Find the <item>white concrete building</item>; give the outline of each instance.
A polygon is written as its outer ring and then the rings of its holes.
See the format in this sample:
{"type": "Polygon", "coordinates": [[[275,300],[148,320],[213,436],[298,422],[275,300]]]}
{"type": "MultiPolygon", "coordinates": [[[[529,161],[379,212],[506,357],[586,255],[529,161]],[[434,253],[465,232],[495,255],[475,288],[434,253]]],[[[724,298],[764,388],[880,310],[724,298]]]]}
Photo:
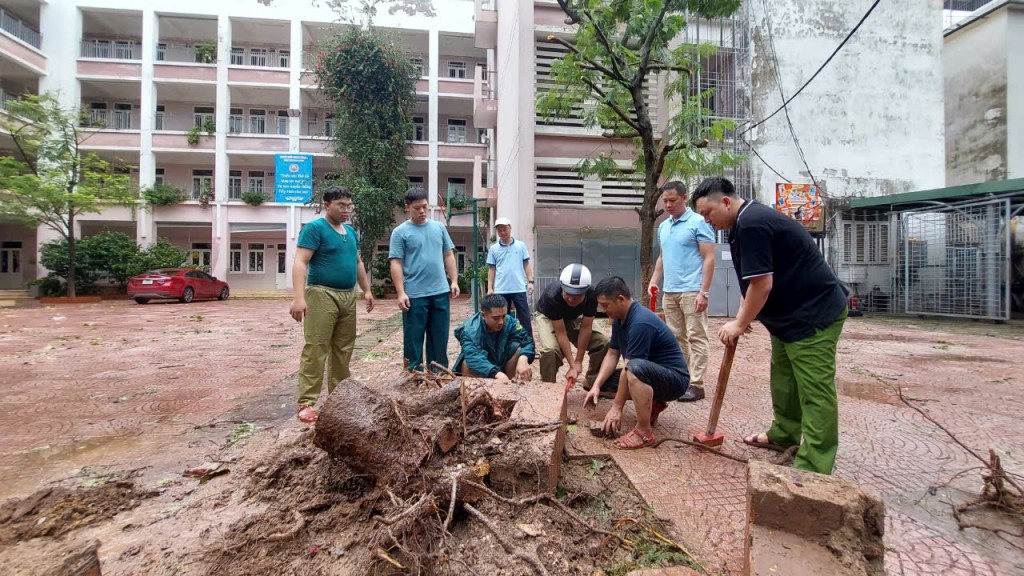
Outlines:
{"type": "MultiPolygon", "coordinates": [[[[81,107],[90,120],[87,149],[136,168],[141,187],[163,182],[180,187],[189,199],[182,204],[145,210],[114,209],[81,218],[75,232],[79,237],[107,229],[129,233],[145,246],[161,236],[190,251],[192,263],[206,266],[236,290],[289,289],[291,263],[300,226],[318,217],[311,208],[268,202],[256,208],[240,201],[243,191],[264,191],[273,199],[275,153],[313,154],[315,176],[325,176],[337,168],[328,137],[333,127],[308,70],[316,43],[339,29],[336,13],[306,0],[279,0],[268,7],[254,0],[156,0],[138,3],[125,0],[1,0],[0,83],[4,100],[22,93],[56,92],[67,107],[81,107]],[[204,131],[195,145],[187,142],[187,131],[212,120],[216,127],[211,135],[204,131]],[[199,200],[204,191],[213,191],[208,206],[199,200]]],[[[474,73],[487,67],[487,52],[473,45],[473,4],[464,0],[434,0],[437,17],[380,14],[376,26],[397,32],[402,44],[421,64],[415,132],[411,134],[409,180],[429,190],[432,205],[437,206],[449,189],[468,196],[488,155],[488,133],[473,121],[474,73]]],[[[48,228],[30,229],[0,222],[3,262],[0,289],[18,288],[45,271],[36,263],[37,245],[56,237],[48,228]]],[[[462,255],[470,237],[468,217],[456,217],[450,224],[462,255]]],[[[10,141],[0,134],[0,151],[9,147],[10,141]]]]}

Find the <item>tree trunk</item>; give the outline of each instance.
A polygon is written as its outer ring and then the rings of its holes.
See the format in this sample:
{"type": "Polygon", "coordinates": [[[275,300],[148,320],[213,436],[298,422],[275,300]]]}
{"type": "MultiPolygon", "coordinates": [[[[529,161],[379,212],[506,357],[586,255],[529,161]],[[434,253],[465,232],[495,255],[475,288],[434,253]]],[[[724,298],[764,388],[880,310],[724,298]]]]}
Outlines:
{"type": "Polygon", "coordinates": [[[641,285],[638,290],[642,292],[642,305],[649,306],[650,301],[650,294],[647,288],[650,282],[653,272],[653,242],[654,223],[656,219],[655,214],[654,206],[647,206],[645,201],[645,205],[639,210],[640,228],[640,255],[641,285]]]}
{"type": "Polygon", "coordinates": [[[76,285],[75,278],[76,274],[74,222],[74,214],[70,212],[68,220],[68,266],[67,289],[67,297],[72,298],[76,298],[76,285]]]}

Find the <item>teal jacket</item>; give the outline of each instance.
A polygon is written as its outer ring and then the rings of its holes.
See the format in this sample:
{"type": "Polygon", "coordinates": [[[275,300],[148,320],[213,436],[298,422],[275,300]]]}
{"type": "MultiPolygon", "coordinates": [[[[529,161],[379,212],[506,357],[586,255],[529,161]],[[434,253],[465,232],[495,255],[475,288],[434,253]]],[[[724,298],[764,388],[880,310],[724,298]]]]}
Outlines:
{"type": "Polygon", "coordinates": [[[464,359],[469,370],[492,379],[514,355],[517,350],[532,363],[535,357],[534,341],[531,335],[524,329],[519,321],[511,316],[506,316],[506,320],[497,340],[496,349],[492,349],[492,341],[487,334],[487,328],[480,313],[476,313],[455,330],[454,334],[461,346],[461,353],[455,364],[457,369],[464,359]]]}

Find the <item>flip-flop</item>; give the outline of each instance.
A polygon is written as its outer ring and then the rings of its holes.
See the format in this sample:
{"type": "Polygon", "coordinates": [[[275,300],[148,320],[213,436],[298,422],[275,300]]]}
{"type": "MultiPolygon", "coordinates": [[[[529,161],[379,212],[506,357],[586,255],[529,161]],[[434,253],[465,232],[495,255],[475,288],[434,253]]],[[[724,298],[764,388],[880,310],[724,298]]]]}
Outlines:
{"type": "Polygon", "coordinates": [[[772,450],[779,452],[785,452],[790,446],[783,445],[768,441],[767,432],[763,433],[760,433],[751,437],[747,437],[743,439],[744,444],[759,448],[772,450]],[[763,437],[767,440],[763,442],[756,439],[763,437]],[[754,441],[750,439],[754,437],[754,441]]]}
{"type": "Polygon", "coordinates": [[[668,404],[663,402],[653,401],[650,419],[650,425],[653,427],[656,423],[661,412],[665,410],[668,406],[668,404]]]}
{"type": "Polygon", "coordinates": [[[298,408],[297,417],[301,422],[309,424],[317,422],[319,415],[312,405],[303,405],[298,408]]]}
{"type": "Polygon", "coordinates": [[[629,432],[618,438],[614,443],[615,447],[622,450],[634,450],[644,448],[654,443],[655,441],[655,436],[653,431],[646,437],[636,427],[629,432]],[[626,439],[633,436],[637,437],[640,441],[640,444],[623,445],[622,442],[626,439]]]}

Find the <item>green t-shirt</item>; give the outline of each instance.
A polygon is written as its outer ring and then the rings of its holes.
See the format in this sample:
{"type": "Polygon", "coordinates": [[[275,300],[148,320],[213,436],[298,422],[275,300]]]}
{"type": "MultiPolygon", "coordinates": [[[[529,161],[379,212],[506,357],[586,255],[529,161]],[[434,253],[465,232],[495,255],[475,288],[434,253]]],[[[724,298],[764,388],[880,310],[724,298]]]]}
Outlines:
{"type": "Polygon", "coordinates": [[[305,225],[300,232],[297,246],[314,251],[308,267],[307,284],[345,290],[352,289],[357,281],[359,240],[353,227],[347,224],[343,225],[348,234],[342,234],[337,231],[322,217],[305,225]]]}

